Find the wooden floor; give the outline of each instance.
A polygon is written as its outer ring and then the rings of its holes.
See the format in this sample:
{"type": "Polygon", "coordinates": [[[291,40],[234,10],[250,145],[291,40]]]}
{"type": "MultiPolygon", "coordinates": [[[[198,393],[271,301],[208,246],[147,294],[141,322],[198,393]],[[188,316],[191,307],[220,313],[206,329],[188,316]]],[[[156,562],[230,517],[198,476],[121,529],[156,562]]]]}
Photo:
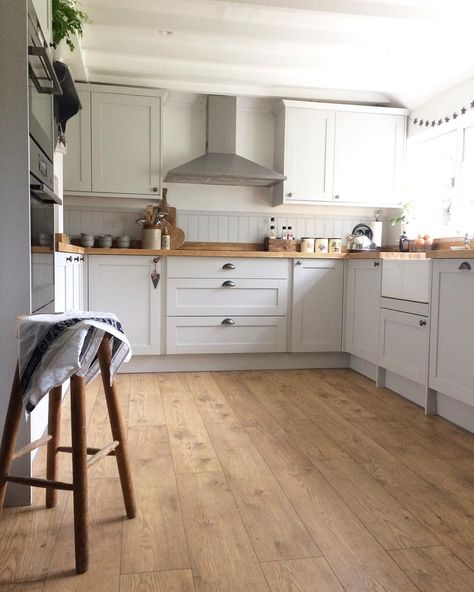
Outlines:
{"type": "MultiPolygon", "coordinates": [[[[33,508],[7,509],[0,518],[0,592],[118,592],[471,592],[474,588],[474,437],[440,418],[425,418],[421,409],[349,370],[279,371],[121,375],[118,381],[127,422],[138,508],[137,519],[125,520],[118,478],[112,456],[90,470],[91,566],[85,575],[75,576],[71,495],[60,491],[57,509],[44,510],[44,491],[36,490],[33,508]]],[[[97,381],[88,388],[89,446],[100,446],[110,439],[103,393],[97,381]]],[[[60,479],[70,478],[69,455],[62,455],[60,479]]],[[[63,405],[64,442],[68,440],[68,405],[63,405]]],[[[39,472],[45,460],[42,451],[35,465],[39,472]]]]}

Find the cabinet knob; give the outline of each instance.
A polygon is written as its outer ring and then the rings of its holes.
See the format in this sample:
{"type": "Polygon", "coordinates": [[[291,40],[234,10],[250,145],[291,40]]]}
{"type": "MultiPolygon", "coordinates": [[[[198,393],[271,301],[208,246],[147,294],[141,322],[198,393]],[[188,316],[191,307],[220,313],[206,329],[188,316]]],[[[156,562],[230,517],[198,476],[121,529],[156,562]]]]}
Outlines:
{"type": "Polygon", "coordinates": [[[340,195],[339,194],[335,194],[333,197],[334,200],[338,200],[340,199],[340,195]]]}
{"type": "Polygon", "coordinates": [[[222,269],[227,270],[234,270],[236,269],[234,264],[230,263],[227,263],[222,266],[222,269]]]}
{"type": "Polygon", "coordinates": [[[419,320],[419,326],[424,327],[422,326],[426,326],[427,322],[424,320],[419,320]]]}
{"type": "Polygon", "coordinates": [[[223,320],[221,324],[224,325],[235,325],[235,321],[231,318],[227,318],[223,320]]]}
{"type": "Polygon", "coordinates": [[[375,266],[373,267],[377,267],[380,266],[380,262],[378,261],[374,261],[373,265],[375,266]]]}
{"type": "Polygon", "coordinates": [[[158,193],[158,187],[153,187],[152,190],[154,193],[158,193]]]}
{"type": "Polygon", "coordinates": [[[222,287],[235,287],[235,283],[233,281],[229,280],[223,282],[222,287]]]}
{"type": "Polygon", "coordinates": [[[461,263],[458,268],[460,270],[469,270],[469,272],[472,268],[470,263],[466,261],[465,261],[461,263]]]}
{"type": "Polygon", "coordinates": [[[302,261],[301,260],[297,260],[296,263],[296,265],[302,265],[302,261]]]}
{"type": "Polygon", "coordinates": [[[72,256],[66,257],[66,262],[72,262],[73,260],[72,256]]]}
{"type": "Polygon", "coordinates": [[[289,192],[287,195],[287,197],[291,197],[289,198],[293,197],[293,192],[289,192]]]}

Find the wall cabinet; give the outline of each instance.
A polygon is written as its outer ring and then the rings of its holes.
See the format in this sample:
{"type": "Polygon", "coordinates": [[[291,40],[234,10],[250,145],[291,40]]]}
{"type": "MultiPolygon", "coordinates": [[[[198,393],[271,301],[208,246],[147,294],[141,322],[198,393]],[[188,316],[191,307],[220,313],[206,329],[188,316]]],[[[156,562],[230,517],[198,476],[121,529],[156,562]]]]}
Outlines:
{"type": "Polygon", "coordinates": [[[234,353],[279,352],[286,351],[287,298],[288,286],[288,260],[252,260],[240,258],[179,258],[168,260],[167,295],[167,353],[234,353]]]}
{"type": "Polygon", "coordinates": [[[291,352],[327,352],[342,351],[343,278],[343,261],[335,259],[298,259],[293,261],[293,299],[291,329],[291,352]]]}
{"type": "Polygon", "coordinates": [[[75,310],[79,311],[87,309],[87,304],[85,292],[86,280],[85,259],[84,255],[68,253],[55,253],[55,312],[61,312],[75,310]]]}
{"type": "MultiPolygon", "coordinates": [[[[110,312],[116,314],[123,326],[132,348],[132,353],[136,355],[161,354],[160,341],[161,280],[155,289],[151,278],[151,274],[155,267],[154,258],[143,256],[116,256],[100,255],[90,257],[89,268],[89,306],[90,310],[110,312]]],[[[157,262],[157,272],[160,273],[160,263],[157,262]]]]}
{"type": "Polygon", "coordinates": [[[472,334],[474,325],[474,260],[447,260],[433,262],[432,316],[429,387],[471,406],[474,406],[474,375],[472,334]]]}
{"type": "Polygon", "coordinates": [[[67,128],[68,152],[64,159],[64,191],[78,193],[84,192],[99,195],[114,195],[159,196],[161,186],[161,124],[162,92],[145,89],[138,89],[78,84],[81,103],[83,108],[78,117],[72,119],[67,128]]]}
{"type": "Polygon", "coordinates": [[[379,319],[379,308],[382,261],[373,259],[365,260],[354,260],[347,261],[345,296],[344,334],[345,350],[350,353],[370,362],[376,364],[378,359],[379,319]]]}
{"type": "Polygon", "coordinates": [[[274,167],[287,176],[287,181],[274,187],[274,204],[293,203],[332,203],[368,205],[396,205],[399,201],[397,194],[399,180],[404,162],[406,115],[404,110],[372,107],[340,105],[298,101],[282,101],[276,116],[275,151],[274,167]]]}

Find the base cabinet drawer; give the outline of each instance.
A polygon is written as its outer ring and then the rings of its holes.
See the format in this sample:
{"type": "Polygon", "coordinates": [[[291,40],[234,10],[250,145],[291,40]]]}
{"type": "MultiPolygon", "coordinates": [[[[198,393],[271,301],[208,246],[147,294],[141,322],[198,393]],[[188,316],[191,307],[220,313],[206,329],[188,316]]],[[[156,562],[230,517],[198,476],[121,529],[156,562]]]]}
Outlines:
{"type": "Polygon", "coordinates": [[[429,320],[426,316],[385,309],[381,309],[380,314],[379,366],[398,374],[419,384],[427,385],[429,346],[429,320]]]}
{"type": "Polygon", "coordinates": [[[215,353],[244,353],[267,352],[286,352],[286,317],[255,317],[237,316],[231,317],[168,317],[167,324],[167,354],[215,353]]]}
{"type": "Polygon", "coordinates": [[[223,280],[235,278],[279,278],[283,279],[288,278],[288,261],[285,259],[276,259],[270,258],[262,260],[258,258],[212,257],[172,257],[168,259],[167,278],[218,278],[223,280]]]}
{"type": "Polygon", "coordinates": [[[243,315],[247,316],[276,315],[286,315],[287,309],[287,296],[288,284],[286,279],[242,279],[226,280],[218,279],[170,278],[167,283],[167,310],[169,316],[192,316],[243,315]]]}

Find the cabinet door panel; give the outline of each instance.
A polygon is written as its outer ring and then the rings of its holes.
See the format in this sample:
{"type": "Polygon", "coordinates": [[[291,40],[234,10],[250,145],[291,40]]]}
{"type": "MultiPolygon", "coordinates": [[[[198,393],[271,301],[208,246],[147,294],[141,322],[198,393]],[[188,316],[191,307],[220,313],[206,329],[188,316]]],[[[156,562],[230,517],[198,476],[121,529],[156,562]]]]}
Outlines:
{"type": "Polygon", "coordinates": [[[285,147],[285,173],[287,177],[285,184],[285,201],[305,201],[328,200],[332,199],[332,178],[334,139],[334,112],[300,108],[288,108],[287,113],[285,147]]]}
{"type": "Polygon", "coordinates": [[[380,318],[379,365],[417,383],[426,385],[427,381],[428,351],[429,347],[429,318],[403,312],[381,309],[380,318]]]}
{"type": "Polygon", "coordinates": [[[400,115],[384,115],[348,112],[338,112],[336,116],[334,162],[334,194],[339,196],[339,201],[367,203],[393,203],[397,201],[396,186],[399,170],[403,160],[405,119],[400,115]]]}
{"type": "Polygon", "coordinates": [[[93,92],[92,97],[92,192],[143,194],[154,195],[153,188],[160,188],[160,98],[120,94],[93,92]]]}
{"type": "Polygon", "coordinates": [[[68,121],[67,126],[67,153],[64,157],[63,161],[64,173],[64,191],[91,191],[91,114],[90,99],[91,95],[89,91],[83,91],[79,90],[78,93],[82,108],[75,116],[68,121]]]}
{"type": "Polygon", "coordinates": [[[297,260],[294,265],[293,286],[292,343],[291,351],[296,352],[342,351],[342,343],[343,261],[314,259],[315,260],[297,260]]]}
{"type": "Polygon", "coordinates": [[[174,316],[193,315],[214,316],[219,314],[230,315],[287,315],[287,280],[243,279],[225,280],[215,279],[182,278],[174,279],[170,278],[167,283],[167,307],[168,315],[174,316]]]}
{"type": "Polygon", "coordinates": [[[117,315],[131,344],[133,353],[139,355],[160,354],[160,314],[161,282],[155,290],[150,277],[154,265],[149,257],[139,257],[89,256],[89,306],[91,310],[111,312],[117,315]]]}
{"type": "Polygon", "coordinates": [[[187,354],[198,353],[244,353],[267,352],[284,352],[286,348],[286,317],[254,317],[236,316],[231,319],[223,317],[168,317],[167,324],[167,354],[183,353],[187,354]],[[226,324],[223,320],[232,320],[234,324],[226,324]]]}
{"type": "MultiPolygon", "coordinates": [[[[474,310],[474,271],[458,269],[463,260],[456,260],[443,262],[433,261],[433,282],[432,305],[433,314],[431,338],[430,371],[430,387],[467,404],[474,406],[474,375],[473,352],[474,310]]],[[[474,262],[470,259],[469,263],[474,269],[474,262]]]]}
{"type": "Polygon", "coordinates": [[[379,309],[381,274],[381,262],[377,260],[362,261],[352,260],[348,262],[345,313],[345,349],[350,353],[375,364],[377,363],[378,355],[379,321],[379,309]]]}

